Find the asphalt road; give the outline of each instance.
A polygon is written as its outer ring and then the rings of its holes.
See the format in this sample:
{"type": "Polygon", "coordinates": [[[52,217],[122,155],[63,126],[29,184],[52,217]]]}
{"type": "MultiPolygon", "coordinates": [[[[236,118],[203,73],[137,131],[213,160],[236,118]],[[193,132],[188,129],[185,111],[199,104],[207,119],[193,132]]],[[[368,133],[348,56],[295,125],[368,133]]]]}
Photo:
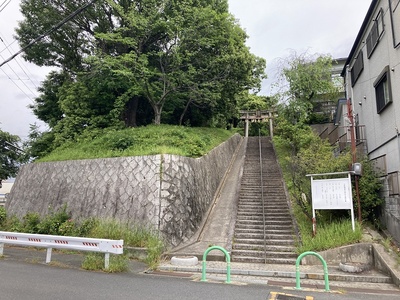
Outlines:
{"type": "Polygon", "coordinates": [[[91,272],[78,269],[47,265],[40,263],[33,263],[3,259],[0,259],[0,300],[22,300],[26,299],[35,300],[57,299],[61,300],[74,299],[96,300],[103,299],[178,300],[217,299],[221,300],[266,299],[271,291],[292,294],[304,297],[307,295],[312,296],[316,299],[332,300],[345,299],[378,299],[383,300],[396,299],[397,296],[365,295],[348,294],[344,295],[321,292],[292,291],[286,291],[278,287],[252,284],[240,285],[192,281],[193,279],[141,274],[133,272],[116,274],[109,274],[101,272],[91,272]]]}

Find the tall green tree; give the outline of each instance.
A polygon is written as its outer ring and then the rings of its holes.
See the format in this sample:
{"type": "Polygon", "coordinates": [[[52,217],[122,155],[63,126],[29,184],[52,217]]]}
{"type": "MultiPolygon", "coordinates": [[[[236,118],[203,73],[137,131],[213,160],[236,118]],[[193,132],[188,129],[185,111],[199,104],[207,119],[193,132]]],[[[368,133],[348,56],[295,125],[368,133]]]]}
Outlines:
{"type": "Polygon", "coordinates": [[[328,55],[312,55],[305,53],[299,55],[295,53],[289,57],[281,61],[280,81],[279,92],[277,96],[280,100],[280,105],[278,106],[279,116],[276,123],[276,132],[290,144],[294,157],[300,150],[304,142],[300,133],[309,131],[308,125],[313,116],[314,107],[319,100],[327,99],[336,100],[339,95],[339,89],[337,84],[332,78],[332,57],[328,55]]]}
{"type": "MultiPolygon", "coordinates": [[[[168,122],[178,124],[200,116],[211,125],[213,119],[228,118],[236,112],[236,96],[240,91],[259,88],[265,67],[265,61],[253,55],[245,44],[247,36],[229,13],[227,0],[106,0],[96,2],[84,12],[27,50],[25,57],[36,64],[61,67],[59,72],[50,74],[41,87],[41,95],[33,106],[34,113],[65,138],[72,138],[87,128],[114,126],[123,123],[127,126],[147,123],[151,110],[154,123],[159,124],[163,115],[167,117],[168,122]]],[[[20,6],[25,18],[20,24],[17,33],[20,43],[23,47],[38,35],[48,30],[81,5],[77,0],[73,2],[25,0],[20,6]]]]}
{"type": "Polygon", "coordinates": [[[62,111],[59,99],[62,86],[71,80],[71,79],[68,73],[60,71],[53,71],[48,74],[46,78],[38,89],[40,95],[35,99],[35,103],[29,106],[33,111],[36,116],[41,120],[48,124],[50,128],[54,128],[54,127],[63,117],[63,111],[62,111]]]}
{"type": "MultiPolygon", "coordinates": [[[[98,32],[107,32],[116,26],[119,22],[112,9],[105,1],[95,1],[92,5],[56,30],[51,32],[45,37],[24,51],[24,58],[29,61],[41,66],[54,66],[62,69],[65,71],[74,73],[82,69],[84,65],[83,60],[86,56],[93,54],[97,48],[106,48],[94,35],[98,32]]],[[[18,25],[16,29],[16,38],[23,48],[39,36],[48,32],[56,25],[72,13],[76,11],[85,4],[81,1],[37,0],[22,0],[20,6],[20,10],[24,18],[18,25]]],[[[130,1],[120,1],[125,3],[130,1]]]]}
{"type": "MultiPolygon", "coordinates": [[[[180,101],[182,113],[178,122],[182,123],[183,117],[190,105],[207,106],[212,108],[225,101],[232,101],[235,94],[244,89],[254,88],[259,82],[265,66],[265,62],[251,54],[245,45],[246,35],[242,29],[237,25],[228,11],[221,11],[221,7],[217,5],[218,11],[213,5],[193,7],[194,1],[185,1],[157,1],[139,12],[135,10],[125,13],[122,8],[115,4],[113,5],[125,21],[126,26],[109,33],[98,35],[107,44],[111,44],[120,49],[125,48],[126,52],[117,56],[104,53],[97,58],[116,72],[123,75],[136,87],[135,92],[147,99],[154,111],[154,123],[159,125],[165,103],[178,97],[187,99],[180,101]],[[142,47],[150,35],[154,41],[150,47],[142,47]]],[[[224,1],[215,1],[219,4],[224,1]]]]}
{"type": "Polygon", "coordinates": [[[314,107],[319,100],[336,100],[339,95],[339,88],[337,83],[332,77],[332,63],[333,59],[330,55],[308,54],[307,52],[299,55],[295,53],[285,59],[281,60],[280,82],[283,83],[279,86],[280,91],[279,95],[281,99],[287,106],[286,116],[292,123],[301,122],[309,123],[314,107]]]}

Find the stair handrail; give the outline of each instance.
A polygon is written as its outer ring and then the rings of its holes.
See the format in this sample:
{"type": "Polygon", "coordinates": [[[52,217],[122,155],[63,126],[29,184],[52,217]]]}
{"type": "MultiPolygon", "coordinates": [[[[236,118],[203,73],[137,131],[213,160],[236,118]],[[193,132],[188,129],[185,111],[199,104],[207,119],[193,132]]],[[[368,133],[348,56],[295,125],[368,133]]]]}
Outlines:
{"type": "Polygon", "coordinates": [[[267,260],[266,251],[266,233],[265,228],[266,224],[265,215],[265,210],[264,193],[263,174],[262,154],[262,153],[261,132],[259,128],[259,145],[260,173],[261,194],[262,207],[263,217],[263,230],[264,250],[264,262],[266,265],[266,258],[267,260]]]}

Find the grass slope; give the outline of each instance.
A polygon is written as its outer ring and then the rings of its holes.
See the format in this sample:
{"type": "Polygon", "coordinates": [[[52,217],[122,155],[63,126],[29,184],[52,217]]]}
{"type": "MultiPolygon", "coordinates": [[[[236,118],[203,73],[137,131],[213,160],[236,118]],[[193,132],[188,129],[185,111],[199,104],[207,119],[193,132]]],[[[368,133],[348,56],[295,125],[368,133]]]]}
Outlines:
{"type": "Polygon", "coordinates": [[[197,128],[166,125],[150,125],[150,126],[135,128],[129,128],[121,130],[109,129],[90,133],[82,136],[75,142],[68,142],[56,149],[46,157],[36,160],[40,162],[101,158],[131,156],[138,156],[162,154],[171,154],[189,157],[200,157],[231,137],[236,132],[215,128],[197,128]]]}

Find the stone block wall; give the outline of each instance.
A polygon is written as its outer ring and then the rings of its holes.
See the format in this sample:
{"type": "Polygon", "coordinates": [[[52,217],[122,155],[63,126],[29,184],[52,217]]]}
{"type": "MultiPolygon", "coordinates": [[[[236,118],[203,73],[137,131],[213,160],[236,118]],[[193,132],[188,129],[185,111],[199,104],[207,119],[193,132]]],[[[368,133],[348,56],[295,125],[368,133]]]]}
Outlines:
{"type": "Polygon", "coordinates": [[[212,201],[220,183],[228,168],[235,151],[243,138],[239,135],[235,135],[203,157],[195,159],[171,155],[162,155],[53,162],[34,163],[23,166],[18,175],[6,205],[7,212],[22,217],[28,212],[37,212],[42,215],[48,214],[50,210],[56,210],[66,204],[74,219],[84,219],[89,217],[114,218],[124,221],[153,227],[161,232],[170,245],[175,246],[188,239],[195,233],[199,226],[203,217],[212,201]]]}
{"type": "Polygon", "coordinates": [[[393,239],[395,240],[397,244],[400,244],[400,197],[393,196],[389,197],[389,196],[385,198],[385,203],[382,212],[381,220],[384,226],[393,239]]]}

